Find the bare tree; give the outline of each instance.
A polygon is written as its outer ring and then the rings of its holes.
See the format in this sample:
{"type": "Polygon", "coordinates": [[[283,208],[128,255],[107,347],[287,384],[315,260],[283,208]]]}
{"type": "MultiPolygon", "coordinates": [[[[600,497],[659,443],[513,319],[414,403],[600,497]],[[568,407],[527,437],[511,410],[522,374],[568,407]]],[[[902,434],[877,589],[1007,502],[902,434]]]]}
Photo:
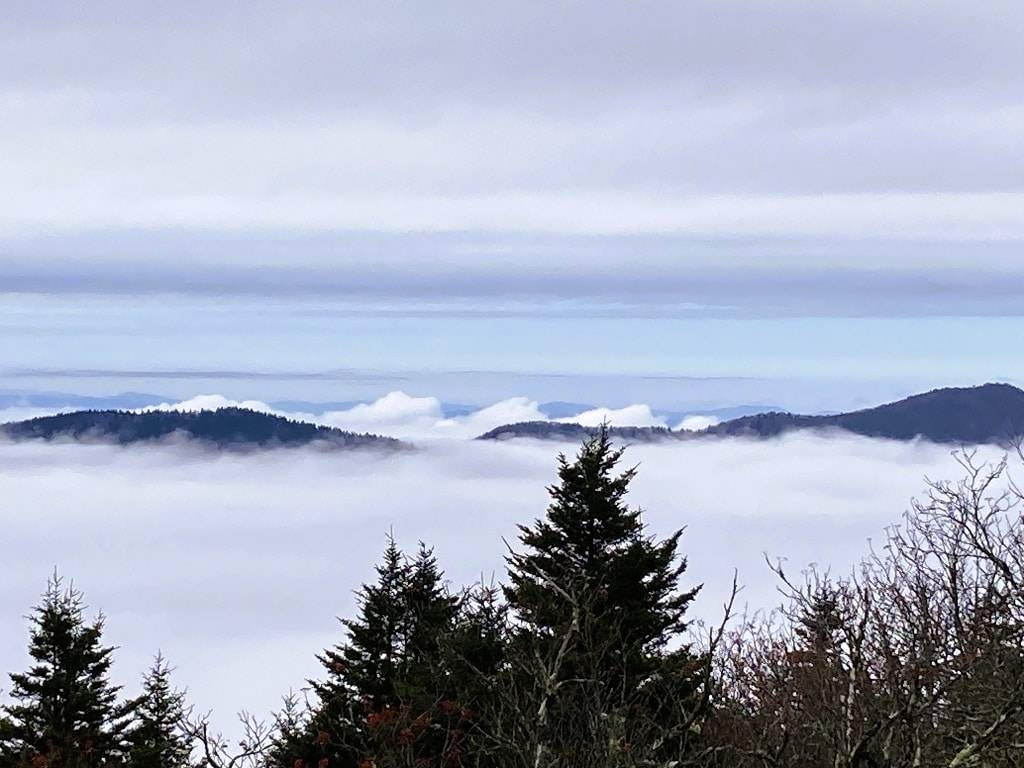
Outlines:
{"type": "Polygon", "coordinates": [[[959,482],[929,482],[926,499],[913,504],[902,525],[891,527],[883,540],[848,577],[836,578],[812,568],[799,580],[791,579],[779,564],[773,565],[785,600],[778,612],[749,619],[731,633],[719,659],[725,683],[716,718],[717,740],[730,765],[913,768],[919,766],[1008,766],[1018,764],[1024,736],[1024,589],[1024,496],[1006,476],[1006,461],[984,466],[971,452],[957,455],[965,475],[959,482]]]}
{"type": "Polygon", "coordinates": [[[258,768],[263,765],[265,756],[272,742],[273,729],[264,722],[245,712],[239,713],[239,720],[242,730],[242,735],[235,743],[224,737],[222,733],[211,730],[209,713],[198,714],[193,710],[189,710],[182,719],[181,726],[182,730],[193,743],[199,754],[198,765],[202,768],[258,768]]]}
{"type": "MultiPolygon", "coordinates": [[[[487,764],[515,768],[542,768],[569,766],[574,768],[669,767],[704,764],[707,755],[698,737],[719,684],[715,660],[719,643],[723,640],[738,588],[735,581],[720,624],[706,629],[696,653],[688,648],[668,653],[659,669],[634,685],[608,685],[608,668],[627,655],[619,653],[615,639],[629,634],[625,631],[608,633],[609,620],[596,606],[603,604],[586,582],[562,583],[535,568],[532,573],[561,598],[564,620],[548,636],[538,638],[527,632],[515,638],[509,664],[493,679],[493,692],[473,738],[478,754],[487,755],[487,764]]],[[[628,681],[625,674],[612,677],[628,681]]]]}

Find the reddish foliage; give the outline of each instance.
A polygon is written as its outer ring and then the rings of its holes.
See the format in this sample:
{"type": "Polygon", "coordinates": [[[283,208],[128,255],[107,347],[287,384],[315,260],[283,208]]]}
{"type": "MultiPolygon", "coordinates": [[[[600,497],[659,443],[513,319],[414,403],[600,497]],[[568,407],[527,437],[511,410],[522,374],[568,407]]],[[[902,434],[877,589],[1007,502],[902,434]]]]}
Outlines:
{"type": "Polygon", "coordinates": [[[416,740],[416,734],[409,728],[404,728],[398,732],[395,738],[396,743],[402,746],[408,745],[412,743],[416,740]]]}
{"type": "Polygon", "coordinates": [[[460,708],[457,702],[449,699],[444,699],[438,704],[444,712],[448,714],[452,714],[460,708]]]}

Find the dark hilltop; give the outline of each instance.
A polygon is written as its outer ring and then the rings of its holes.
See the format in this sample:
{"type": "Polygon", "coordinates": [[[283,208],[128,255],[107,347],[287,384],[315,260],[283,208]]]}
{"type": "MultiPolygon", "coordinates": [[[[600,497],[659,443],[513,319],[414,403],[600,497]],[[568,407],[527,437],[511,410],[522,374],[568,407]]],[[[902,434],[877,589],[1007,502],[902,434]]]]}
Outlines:
{"type": "MultiPolygon", "coordinates": [[[[614,437],[633,442],[692,439],[713,436],[735,436],[768,438],[797,430],[816,429],[840,430],[858,435],[897,440],[925,439],[937,443],[962,444],[1009,444],[1024,435],[1024,390],[1008,384],[990,383],[975,387],[938,389],[879,406],[845,413],[825,415],[805,415],[774,411],[731,419],[698,432],[676,431],[664,428],[613,427],[609,430],[614,437]]],[[[479,439],[506,439],[518,437],[573,441],[596,432],[596,428],[572,424],[545,422],[527,422],[502,426],[481,435],[479,439]]]]}
{"type": "Polygon", "coordinates": [[[179,436],[221,449],[245,450],[301,446],[315,444],[338,449],[371,448],[397,449],[406,445],[397,439],[375,435],[354,433],[242,408],[233,407],[224,409],[183,412],[175,411],[153,411],[137,412],[114,410],[87,410],[37,418],[0,425],[0,434],[12,440],[55,440],[62,439],[127,445],[157,441],[179,436]]]}

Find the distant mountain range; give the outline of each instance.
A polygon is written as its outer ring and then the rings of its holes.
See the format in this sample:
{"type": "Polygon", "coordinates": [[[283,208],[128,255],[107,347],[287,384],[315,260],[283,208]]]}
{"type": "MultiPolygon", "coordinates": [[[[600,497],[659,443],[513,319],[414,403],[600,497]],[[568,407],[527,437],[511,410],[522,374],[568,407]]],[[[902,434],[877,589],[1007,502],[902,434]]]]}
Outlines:
{"type": "MultiPolygon", "coordinates": [[[[615,427],[611,429],[613,436],[634,442],[701,438],[711,436],[737,436],[766,438],[801,429],[836,429],[864,436],[901,440],[921,438],[940,443],[974,444],[1005,443],[1024,435],[1024,391],[1008,384],[987,384],[976,387],[939,389],[880,406],[846,413],[823,415],[803,415],[774,411],[735,418],[698,432],[678,431],[661,428],[615,427]]],[[[573,424],[543,422],[527,422],[502,426],[481,435],[479,439],[505,439],[519,437],[575,441],[595,433],[597,429],[573,424]]]]}
{"type": "Polygon", "coordinates": [[[55,392],[44,392],[13,390],[0,390],[0,409],[9,408],[32,408],[73,410],[138,409],[175,401],[174,400],[152,394],[129,392],[106,396],[94,396],[55,392]]]}
{"type": "MultiPolygon", "coordinates": [[[[87,410],[134,410],[182,401],[180,397],[145,393],[127,392],[111,395],[93,396],[68,393],[25,390],[0,390],[0,409],[28,408],[64,412],[87,410]]],[[[371,404],[373,400],[314,401],[310,400],[282,399],[266,402],[272,409],[282,412],[318,415],[334,411],[347,411],[357,406],[371,404]]],[[[442,416],[448,418],[466,416],[480,410],[481,406],[441,401],[440,405],[442,416]]],[[[569,414],[575,414],[594,407],[585,405],[569,414]]],[[[555,417],[545,411],[543,403],[539,409],[550,418],[555,417]]]]}
{"type": "Polygon", "coordinates": [[[241,408],[224,408],[218,410],[189,412],[165,411],[132,412],[113,410],[85,410],[0,425],[0,435],[13,440],[41,439],[46,440],[67,439],[113,443],[123,445],[156,441],[178,435],[221,449],[246,449],[301,446],[315,443],[326,447],[346,449],[371,447],[376,448],[396,449],[406,445],[395,438],[353,433],[241,408]]]}
{"type": "MultiPolygon", "coordinates": [[[[615,427],[610,430],[614,437],[632,442],[698,439],[717,436],[767,438],[797,430],[839,430],[863,436],[902,440],[921,438],[938,443],[963,444],[1006,443],[1024,435],[1024,391],[1008,384],[986,384],[978,387],[940,389],[872,408],[837,414],[809,415],[772,411],[735,417],[700,431],[683,431],[660,427],[615,427]]],[[[160,440],[177,434],[220,448],[243,449],[320,444],[335,448],[381,447],[394,449],[406,445],[395,438],[355,433],[241,408],[224,408],[219,410],[191,412],[169,411],[82,410],[0,425],[0,436],[15,440],[60,438],[128,444],[160,440]]],[[[487,440],[523,437],[576,442],[596,433],[596,428],[572,423],[537,421],[500,426],[478,437],[487,440]]],[[[580,404],[546,404],[577,408],[580,404]]],[[[152,396],[135,395],[141,400],[152,396]]]]}

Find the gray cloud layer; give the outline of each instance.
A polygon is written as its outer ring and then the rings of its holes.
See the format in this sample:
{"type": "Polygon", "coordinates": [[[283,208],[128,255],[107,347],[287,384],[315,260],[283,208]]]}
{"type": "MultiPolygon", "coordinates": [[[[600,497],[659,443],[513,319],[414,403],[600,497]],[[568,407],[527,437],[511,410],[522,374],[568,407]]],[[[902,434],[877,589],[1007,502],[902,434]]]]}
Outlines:
{"type": "Polygon", "coordinates": [[[187,290],[425,292],[453,294],[489,292],[679,293],[710,266],[720,271],[689,292],[703,296],[750,290],[728,270],[776,276],[775,297],[788,302],[786,282],[809,280],[815,292],[832,268],[911,272],[888,283],[894,296],[928,271],[953,270],[938,281],[949,294],[967,269],[984,272],[981,288],[967,290],[966,311],[1019,264],[1024,230],[1024,91],[1018,73],[1024,70],[1024,10],[1013,2],[729,2],[404,4],[197,4],[8,4],[0,40],[0,148],[6,160],[0,187],[0,278],[7,290],[143,290],[155,286],[187,290]],[[466,232],[458,249],[436,233],[466,232]]]}

